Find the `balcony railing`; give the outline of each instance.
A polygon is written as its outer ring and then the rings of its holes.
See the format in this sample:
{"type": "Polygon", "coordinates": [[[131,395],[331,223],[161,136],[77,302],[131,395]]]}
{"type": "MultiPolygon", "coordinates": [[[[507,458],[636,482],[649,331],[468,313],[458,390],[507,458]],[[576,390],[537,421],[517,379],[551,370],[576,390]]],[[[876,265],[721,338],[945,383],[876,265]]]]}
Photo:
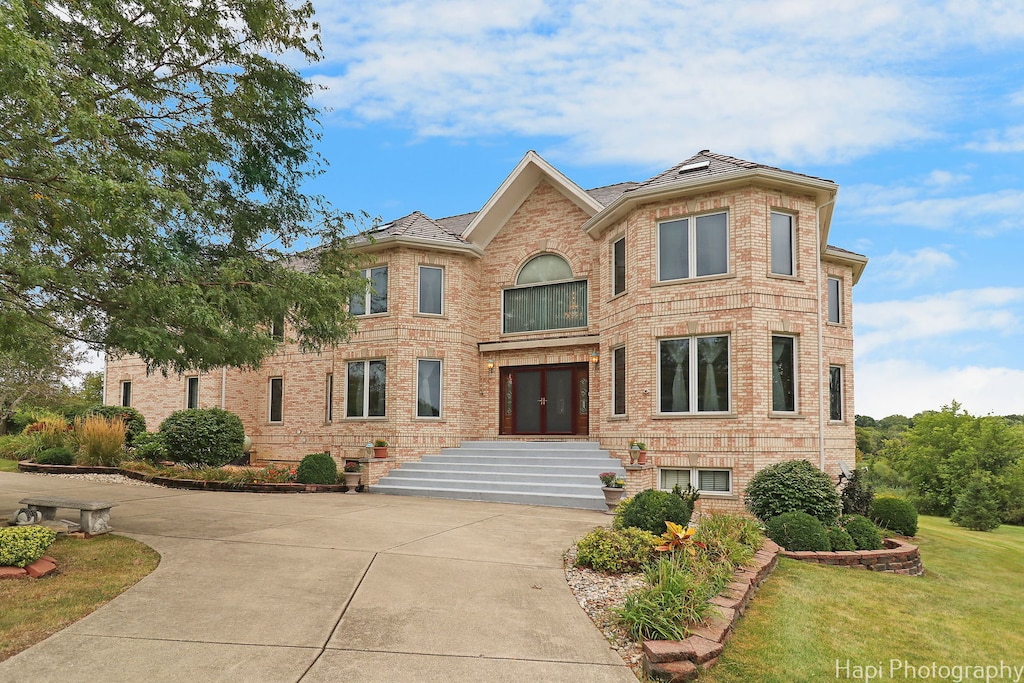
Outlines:
{"type": "Polygon", "coordinates": [[[583,327],[587,327],[587,280],[513,288],[504,290],[503,323],[503,333],[510,333],[583,327]]]}

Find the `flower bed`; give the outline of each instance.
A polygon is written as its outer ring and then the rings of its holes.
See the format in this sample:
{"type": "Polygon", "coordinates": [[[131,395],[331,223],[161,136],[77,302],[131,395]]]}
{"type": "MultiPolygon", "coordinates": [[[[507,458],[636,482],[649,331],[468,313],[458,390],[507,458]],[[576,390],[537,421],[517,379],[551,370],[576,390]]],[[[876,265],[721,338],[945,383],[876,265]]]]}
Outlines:
{"type": "Polygon", "coordinates": [[[785,557],[802,561],[811,562],[832,566],[916,576],[924,575],[924,571],[918,547],[897,538],[886,538],[882,541],[886,548],[880,550],[819,552],[809,551],[789,551],[782,549],[781,554],[785,557]]]}

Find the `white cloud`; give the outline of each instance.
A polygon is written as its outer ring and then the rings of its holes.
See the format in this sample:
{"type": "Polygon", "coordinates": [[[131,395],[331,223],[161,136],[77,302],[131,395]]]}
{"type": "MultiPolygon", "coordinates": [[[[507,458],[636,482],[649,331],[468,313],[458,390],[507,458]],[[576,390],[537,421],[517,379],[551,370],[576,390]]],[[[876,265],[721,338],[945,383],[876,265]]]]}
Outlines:
{"type": "Polygon", "coordinates": [[[1011,3],[995,8],[975,2],[949,2],[864,0],[840,4],[803,0],[719,3],[595,0],[555,2],[479,3],[468,0],[355,0],[323,8],[318,17],[324,28],[325,60],[315,79],[329,88],[322,99],[346,120],[392,122],[426,136],[546,135],[565,141],[545,152],[578,160],[666,165],[705,147],[776,163],[834,162],[933,135],[939,116],[954,116],[961,82],[934,74],[934,60],[950,50],[981,46],[992,52],[1018,50],[1024,35],[1024,8],[1011,3]]]}
{"type": "Polygon", "coordinates": [[[1014,368],[974,366],[954,367],[939,367],[915,360],[895,359],[883,361],[861,361],[856,365],[855,401],[857,413],[879,418],[894,414],[913,415],[924,410],[936,410],[954,400],[960,402],[966,410],[974,414],[1024,414],[1024,394],[1019,389],[1024,383],[1024,370],[1014,368]]]}
{"type": "MultiPolygon", "coordinates": [[[[997,153],[1016,152],[1024,152],[1024,126],[1013,126],[1001,131],[985,131],[979,135],[979,139],[965,145],[966,149],[977,151],[997,153]]],[[[1018,93],[1014,96],[1024,101],[1024,94],[1018,93]]]]}
{"type": "Polygon", "coordinates": [[[956,262],[947,252],[930,247],[925,247],[909,253],[896,250],[887,255],[872,259],[873,278],[878,281],[891,283],[898,287],[908,287],[932,278],[937,274],[944,273],[956,267],[956,262]]]}
{"type": "Polygon", "coordinates": [[[1005,189],[988,192],[955,196],[935,196],[944,189],[937,188],[926,179],[920,187],[906,185],[886,187],[874,185],[856,185],[844,189],[844,207],[853,214],[883,223],[976,234],[980,236],[991,236],[1004,232],[1024,228],[1024,189],[1005,189]]]}
{"type": "Polygon", "coordinates": [[[906,342],[925,340],[947,340],[951,335],[968,332],[976,334],[980,332],[1003,334],[1011,334],[1019,331],[1024,300],[1024,288],[991,288],[961,290],[905,300],[855,304],[855,317],[857,330],[855,350],[859,358],[867,358],[879,351],[888,356],[906,352],[906,342]]]}

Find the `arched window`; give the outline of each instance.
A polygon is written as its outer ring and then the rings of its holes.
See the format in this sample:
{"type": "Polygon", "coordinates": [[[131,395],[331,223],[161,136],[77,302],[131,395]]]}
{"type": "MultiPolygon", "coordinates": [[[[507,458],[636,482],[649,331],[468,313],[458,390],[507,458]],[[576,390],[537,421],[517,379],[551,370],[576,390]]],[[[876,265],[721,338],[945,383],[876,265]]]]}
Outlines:
{"type": "Polygon", "coordinates": [[[521,270],[516,281],[517,286],[569,280],[574,277],[570,266],[563,258],[554,254],[541,254],[528,261],[521,270]]]}

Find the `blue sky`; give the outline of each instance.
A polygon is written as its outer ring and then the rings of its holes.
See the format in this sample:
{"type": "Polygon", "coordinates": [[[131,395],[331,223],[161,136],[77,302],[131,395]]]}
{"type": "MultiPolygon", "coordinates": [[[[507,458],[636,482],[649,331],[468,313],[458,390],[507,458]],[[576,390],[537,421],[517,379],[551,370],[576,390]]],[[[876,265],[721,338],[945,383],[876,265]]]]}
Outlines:
{"type": "Polygon", "coordinates": [[[416,210],[438,217],[478,210],[527,150],[534,149],[584,188],[646,178],[704,148],[833,180],[841,186],[829,242],[870,256],[871,262],[855,292],[856,412],[877,417],[937,408],[956,399],[974,414],[1024,413],[1024,280],[1020,266],[1024,242],[1024,3],[970,2],[773,0],[769,2],[618,0],[479,2],[475,0],[347,0],[344,4],[315,0],[322,29],[324,61],[300,70],[325,88],[316,98],[326,108],[320,150],[331,166],[311,187],[344,211],[362,210],[387,221],[416,210]]]}

